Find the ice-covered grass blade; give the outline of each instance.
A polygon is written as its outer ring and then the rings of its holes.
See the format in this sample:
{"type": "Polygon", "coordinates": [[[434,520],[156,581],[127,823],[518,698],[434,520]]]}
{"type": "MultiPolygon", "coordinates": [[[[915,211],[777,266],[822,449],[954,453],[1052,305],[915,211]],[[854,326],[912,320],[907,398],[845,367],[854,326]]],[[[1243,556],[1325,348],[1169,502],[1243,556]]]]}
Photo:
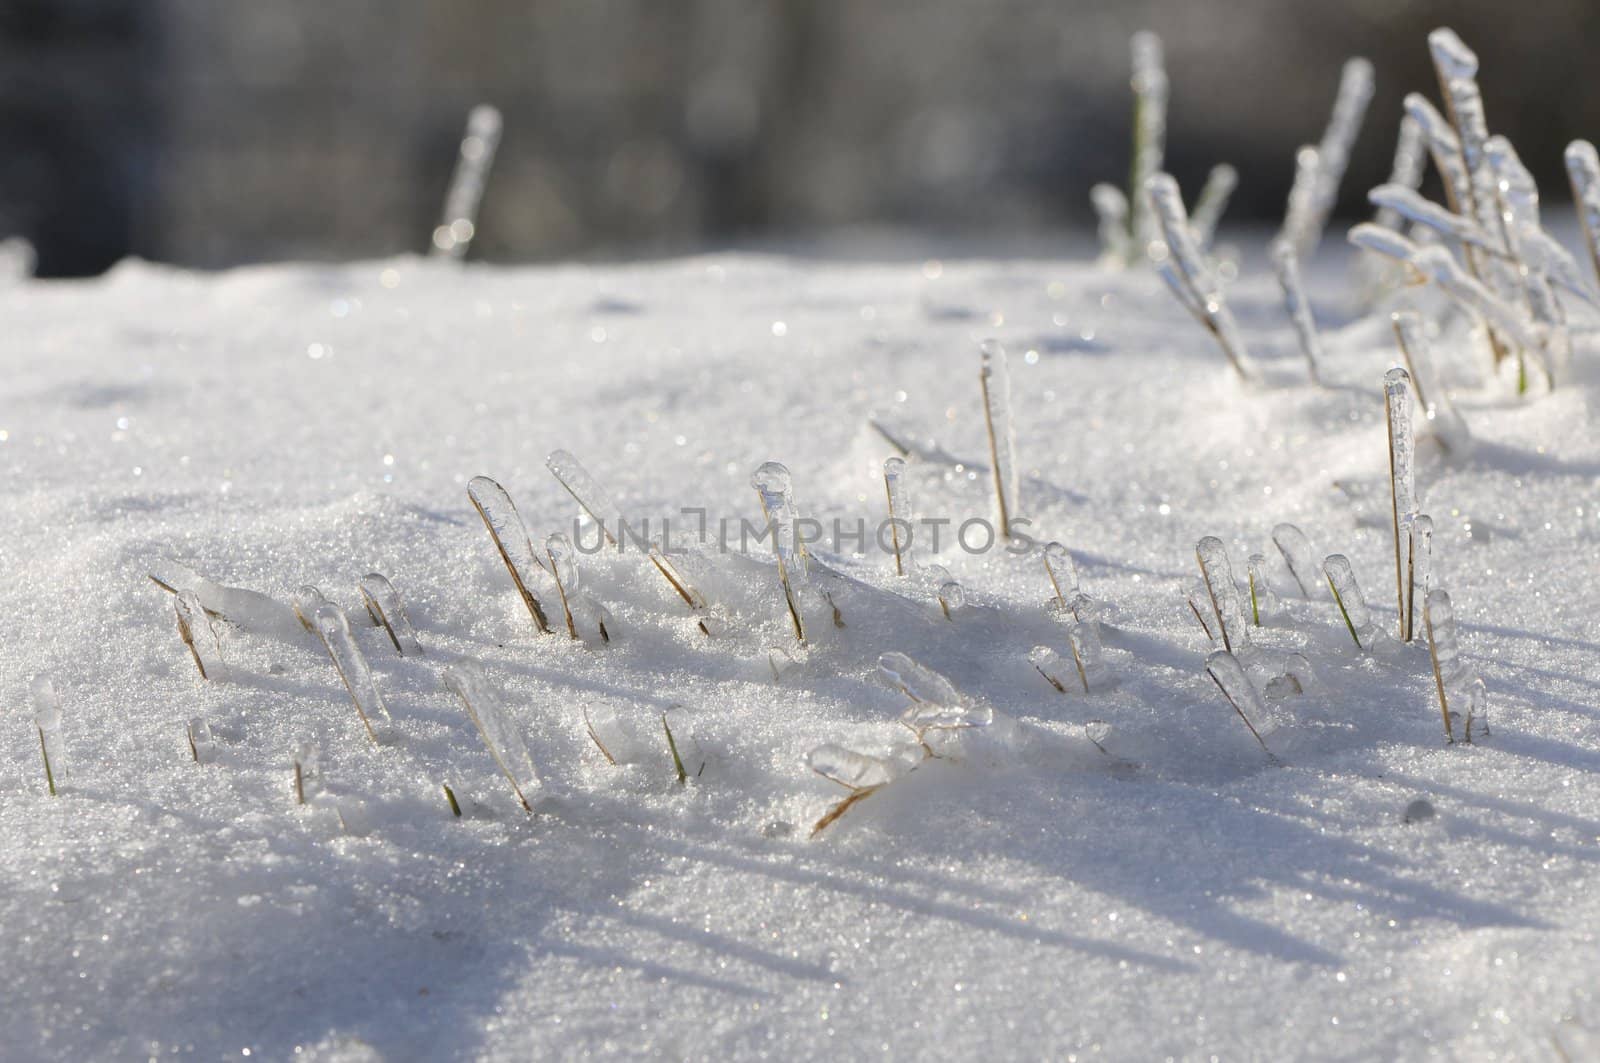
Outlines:
{"type": "Polygon", "coordinates": [[[64,763],[60,753],[62,722],[63,716],[60,697],[50,676],[42,674],[34,677],[31,683],[31,695],[34,711],[33,720],[37,733],[49,797],[58,797],[57,774],[64,763]]]}
{"type": "Polygon", "coordinates": [[[1236,372],[1245,380],[1257,380],[1260,375],[1247,351],[1216,274],[1198,246],[1184,208],[1176,181],[1169,174],[1157,173],[1147,180],[1144,191],[1160,229],[1162,240],[1149,242],[1148,247],[1153,263],[1181,302],[1212,335],[1236,372]]]}
{"type": "Polygon", "coordinates": [[[1043,563],[1057,601],[1067,605],[1079,595],[1079,577],[1070,551],[1060,542],[1052,541],[1044,546],[1042,553],[1043,563]]]}
{"type": "Polygon", "coordinates": [[[997,521],[1001,535],[1010,535],[1011,520],[1020,516],[1020,478],[1016,455],[1016,438],[1012,410],[1012,389],[1006,352],[1001,344],[991,338],[980,345],[980,381],[991,462],[993,488],[995,492],[997,521]]]}
{"type": "Polygon", "coordinates": [[[891,457],[885,460],[883,468],[889,522],[897,576],[904,576],[911,559],[912,543],[910,533],[913,520],[905,460],[899,457],[891,457]]]}
{"type": "Polygon", "coordinates": [[[400,597],[390,580],[381,573],[369,573],[361,578],[360,588],[365,606],[372,620],[384,629],[397,653],[403,656],[421,656],[423,650],[400,597]]]}
{"type": "Polygon", "coordinates": [[[477,230],[477,214],[501,135],[502,119],[500,111],[491,105],[481,104],[471,109],[440,222],[433,232],[431,254],[458,260],[464,257],[477,230]]]}
{"type": "Polygon", "coordinates": [[[1397,342],[1411,378],[1417,404],[1423,415],[1423,424],[1428,426],[1437,440],[1453,454],[1462,455],[1472,446],[1470,430],[1450,399],[1434,371],[1431,351],[1420,315],[1412,311],[1400,311],[1391,316],[1397,342]]]}
{"type": "Polygon", "coordinates": [[[1361,649],[1371,649],[1374,630],[1370,611],[1357,581],[1351,564],[1344,554],[1332,554],[1324,560],[1323,567],[1327,583],[1339,612],[1357,647],[1361,649]]]}
{"type": "Polygon", "coordinates": [[[1301,275],[1298,256],[1292,243],[1286,240],[1278,240],[1272,245],[1271,254],[1287,311],[1294,328],[1301,351],[1307,362],[1309,376],[1313,383],[1321,384],[1320,366],[1322,361],[1321,341],[1315,325],[1301,275]]]}
{"type": "Polygon", "coordinates": [[[1233,166],[1223,163],[1212,167],[1190,214],[1190,222],[1196,241],[1202,249],[1209,248],[1213,242],[1218,225],[1238,182],[1238,174],[1233,166]]]}
{"type": "Polygon", "coordinates": [[[1261,719],[1266,718],[1266,709],[1260,695],[1235,656],[1226,650],[1218,650],[1211,653],[1206,659],[1206,671],[1225,698],[1263,750],[1270,758],[1272,754],[1251,718],[1252,714],[1261,719]]]}
{"type": "Polygon", "coordinates": [[[1371,62],[1356,56],[1347,60],[1342,69],[1333,109],[1323,136],[1316,149],[1309,189],[1301,203],[1295,203],[1292,196],[1290,215],[1286,221],[1283,236],[1290,240],[1298,254],[1305,255],[1316,249],[1337,200],[1339,188],[1347,168],[1351,150],[1360,132],[1374,89],[1374,72],[1371,62]]]}
{"type": "Polygon", "coordinates": [[[505,775],[523,808],[530,813],[534,810],[530,799],[537,796],[542,786],[522,736],[491,691],[480,666],[471,661],[460,661],[446,669],[443,680],[446,687],[456,695],[496,764],[505,775]]]}
{"type": "Polygon", "coordinates": [[[1134,103],[1132,147],[1129,183],[1129,265],[1133,263],[1155,236],[1150,207],[1143,193],[1147,181],[1163,169],[1169,92],[1169,83],[1164,63],[1164,48],[1160,37],[1150,31],[1141,31],[1132,36],[1130,43],[1134,103]]]}
{"type": "Polygon", "coordinates": [[[1600,156],[1592,142],[1576,139],[1565,148],[1564,158],[1573,198],[1596,282],[1600,285],[1600,156]]]}
{"type": "Polygon", "coordinates": [[[470,481],[467,488],[469,497],[488,531],[515,586],[539,632],[548,634],[551,630],[547,615],[533,588],[534,570],[542,570],[542,564],[533,549],[528,531],[509,495],[499,483],[486,476],[477,476],[470,481]]]}
{"type": "Polygon", "coordinates": [[[1242,603],[1225,546],[1216,536],[1205,536],[1196,543],[1196,557],[1209,600],[1219,623],[1224,648],[1237,655],[1252,648],[1242,603]]]}
{"type": "Polygon", "coordinates": [[[1308,600],[1312,597],[1312,589],[1320,583],[1322,579],[1314,550],[1307,536],[1299,527],[1291,523],[1280,523],[1272,529],[1271,538],[1282,556],[1291,575],[1302,592],[1302,596],[1308,600]]]}
{"type": "Polygon", "coordinates": [[[379,740],[374,721],[389,722],[390,717],[367,659],[355,641],[346,614],[337,606],[329,604],[318,609],[314,619],[317,630],[341,679],[345,686],[369,735],[375,743],[379,740]]]}
{"type": "Polygon", "coordinates": [[[661,720],[666,740],[679,786],[686,786],[688,774],[681,756],[666,713],[661,714],[661,720]]]}
{"type": "Polygon", "coordinates": [[[1425,601],[1425,621],[1431,660],[1447,743],[1454,740],[1448,690],[1459,664],[1459,650],[1453,606],[1448,592],[1440,589],[1428,592],[1425,601]]]}
{"type": "Polygon", "coordinates": [[[211,619],[204,609],[196,592],[190,588],[178,593],[175,599],[175,610],[177,627],[180,638],[189,652],[202,680],[209,680],[219,673],[216,665],[221,662],[220,641],[211,619]],[[207,663],[208,659],[212,665],[208,671],[207,663]]]}
{"type": "Polygon", "coordinates": [[[1384,380],[1385,409],[1388,432],[1392,527],[1398,614],[1398,634],[1401,641],[1411,642],[1413,625],[1410,575],[1411,524],[1419,512],[1415,488],[1415,450],[1411,380],[1406,370],[1397,367],[1388,371],[1384,380]]]}
{"type": "Polygon", "coordinates": [[[776,461],[767,461],[757,468],[751,478],[751,485],[756,490],[772,541],[780,581],[791,621],[799,642],[806,642],[806,628],[799,595],[807,574],[806,558],[798,535],[798,516],[793,498],[792,477],[787,467],[776,461]]]}

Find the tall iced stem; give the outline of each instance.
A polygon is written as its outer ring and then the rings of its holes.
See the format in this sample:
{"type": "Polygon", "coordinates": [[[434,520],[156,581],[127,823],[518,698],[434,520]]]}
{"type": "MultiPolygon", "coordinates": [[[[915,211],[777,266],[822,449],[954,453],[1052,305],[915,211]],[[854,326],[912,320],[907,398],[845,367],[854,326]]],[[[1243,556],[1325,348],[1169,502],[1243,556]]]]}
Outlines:
{"type": "Polygon", "coordinates": [[[500,139],[502,127],[501,113],[494,106],[484,104],[474,107],[470,113],[440,222],[433,233],[431,254],[458,260],[464,257],[477,230],[477,216],[482,196],[500,139]]]}

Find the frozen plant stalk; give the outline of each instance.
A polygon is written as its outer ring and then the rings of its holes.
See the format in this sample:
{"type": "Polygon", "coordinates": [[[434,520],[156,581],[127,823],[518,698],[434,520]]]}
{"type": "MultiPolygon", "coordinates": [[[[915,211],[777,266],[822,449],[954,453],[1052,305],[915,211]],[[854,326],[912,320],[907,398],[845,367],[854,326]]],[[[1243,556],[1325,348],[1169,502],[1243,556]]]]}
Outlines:
{"type": "Polygon", "coordinates": [[[1075,565],[1070,553],[1064,545],[1056,541],[1050,541],[1043,549],[1043,562],[1057,601],[1068,605],[1079,596],[1079,580],[1075,565]]]}
{"type": "Polygon", "coordinates": [[[1237,186],[1238,176],[1234,167],[1225,163],[1212,167],[1191,212],[1191,225],[1196,241],[1203,250],[1213,243],[1217,227],[1233,192],[1237,186]]]}
{"type": "Polygon", "coordinates": [[[1149,206],[1141,192],[1151,177],[1163,170],[1169,86],[1164,64],[1164,49],[1160,37],[1150,31],[1141,31],[1132,36],[1130,44],[1134,101],[1133,139],[1129,186],[1130,265],[1136,260],[1141,248],[1149,245],[1156,237],[1149,206]]]}
{"type": "Polygon", "coordinates": [[[458,698],[496,764],[507,778],[523,808],[532,813],[531,797],[537,797],[542,785],[521,735],[491,692],[481,668],[476,663],[463,660],[449,667],[444,674],[444,684],[458,698]]]}
{"type": "Polygon", "coordinates": [[[1271,586],[1266,573],[1267,558],[1261,554],[1252,554],[1248,560],[1248,580],[1252,619],[1254,626],[1261,626],[1261,616],[1264,611],[1269,613],[1275,611],[1280,604],[1277,594],[1271,586]]]}
{"type": "Polygon", "coordinates": [[[547,633],[551,630],[546,613],[534,589],[535,573],[543,571],[543,566],[534,552],[528,531],[509,495],[499,483],[486,476],[478,476],[469,481],[467,489],[469,497],[489,532],[521,598],[540,633],[547,633]]]}
{"type": "Polygon", "coordinates": [[[1145,193],[1161,230],[1162,240],[1148,243],[1149,253],[1159,274],[1178,299],[1202,327],[1212,334],[1233,367],[1243,380],[1256,380],[1259,374],[1245,347],[1236,322],[1228,306],[1217,274],[1200,249],[1190,226],[1176,181],[1169,174],[1157,173],[1146,182],[1145,193]]]}
{"type": "Polygon", "coordinates": [[[1373,65],[1365,59],[1357,57],[1347,60],[1343,67],[1332,114],[1316,152],[1314,178],[1302,212],[1297,217],[1293,212],[1286,223],[1284,235],[1291,240],[1298,254],[1307,255],[1317,247],[1337,199],[1339,188],[1347,168],[1351,149],[1360,132],[1374,89],[1373,65]]]}
{"type": "Polygon", "coordinates": [[[1315,553],[1309,540],[1301,529],[1290,523],[1280,523],[1273,528],[1271,536],[1304,598],[1310,599],[1313,587],[1320,581],[1315,553]]]}
{"type": "Polygon", "coordinates": [[[1453,728],[1449,702],[1450,692],[1458,686],[1469,686],[1476,678],[1461,659],[1454,610],[1449,594],[1441,589],[1427,592],[1425,603],[1425,623],[1429,643],[1430,653],[1447,741],[1453,742],[1453,728]]]}
{"type": "Polygon", "coordinates": [[[499,110],[489,104],[475,106],[470,112],[457,163],[447,195],[441,221],[432,236],[432,254],[437,257],[463,258],[476,232],[476,221],[480,203],[501,135],[502,119],[499,110]]]}
{"type": "Polygon", "coordinates": [[[1272,245],[1271,254],[1288,313],[1294,327],[1301,350],[1307,362],[1309,375],[1313,383],[1321,384],[1319,368],[1322,358],[1321,344],[1302,282],[1298,258],[1293,244],[1286,240],[1278,240],[1272,245]]]}
{"type": "Polygon", "coordinates": [[[1384,382],[1386,420],[1388,431],[1393,536],[1397,595],[1399,638],[1405,642],[1411,641],[1413,625],[1411,589],[1411,525],[1419,511],[1415,491],[1415,451],[1411,381],[1406,370],[1396,367],[1387,372],[1384,382]]]}
{"type": "Polygon", "coordinates": [[[1325,559],[1323,566],[1327,581],[1338,609],[1357,647],[1364,649],[1370,648],[1373,642],[1375,631],[1370,612],[1358,584],[1350,562],[1343,554],[1333,554],[1325,559]]]}
{"type": "Polygon", "coordinates": [[[1225,546],[1220,539],[1207,535],[1196,544],[1196,555],[1208,597],[1221,628],[1220,633],[1225,649],[1236,655],[1244,654],[1252,647],[1242,604],[1225,546]]]}
{"type": "Polygon", "coordinates": [[[1412,518],[1409,529],[1409,537],[1407,584],[1407,603],[1411,612],[1412,639],[1415,637],[1415,610],[1419,600],[1425,604],[1431,581],[1432,547],[1434,527],[1430,516],[1419,513],[1412,518]]]}
{"type": "Polygon", "coordinates": [[[919,663],[904,653],[893,652],[881,655],[879,659],[879,673],[893,686],[898,689],[914,702],[937,706],[957,707],[965,702],[949,680],[939,673],[919,663]]]}
{"type": "Polygon", "coordinates": [[[1011,519],[1020,515],[1020,481],[1015,452],[1016,446],[1015,429],[1012,416],[1012,392],[1006,352],[997,341],[990,339],[980,345],[981,365],[980,376],[1000,534],[1009,536],[1011,519]]]}
{"type": "Polygon", "coordinates": [[[61,737],[62,714],[60,698],[50,677],[40,674],[32,680],[31,691],[34,708],[34,718],[49,795],[53,797],[58,795],[56,773],[62,769],[64,761],[61,756],[61,737]]]}
{"type": "Polygon", "coordinates": [[[589,597],[582,585],[576,550],[566,534],[556,533],[548,537],[546,543],[546,555],[562,604],[569,635],[572,639],[578,639],[577,617],[582,616],[594,620],[603,642],[610,642],[606,621],[608,613],[589,597]]]}
{"type": "MultiPolygon", "coordinates": [[[[619,547],[621,538],[625,533],[621,512],[603,487],[570,451],[562,449],[550,453],[545,460],[547,468],[575,499],[587,515],[599,525],[608,542],[619,547]]],[[[702,613],[707,607],[706,601],[653,541],[646,544],[648,559],[692,610],[702,613]]],[[[702,630],[707,630],[702,620],[702,630]]]]}
{"type": "Polygon", "coordinates": [[[773,542],[773,549],[786,602],[797,637],[802,643],[807,639],[799,594],[806,585],[807,567],[803,546],[799,541],[797,513],[793,498],[792,477],[787,467],[778,462],[770,461],[758,466],[751,478],[751,485],[757,491],[773,542]]]}
{"type": "Polygon", "coordinates": [[[398,593],[389,580],[380,573],[369,573],[360,580],[360,588],[364,603],[369,615],[376,624],[383,628],[400,656],[420,656],[423,651],[398,593]]]}
{"type": "Polygon", "coordinates": [[[923,752],[915,747],[904,747],[887,757],[867,755],[835,744],[824,744],[812,750],[807,758],[811,771],[847,789],[848,795],[817,821],[811,832],[813,837],[838,819],[857,803],[913,770],[924,758],[923,752]]]}
{"type": "Polygon", "coordinates": [[[1575,139],[1565,150],[1564,157],[1574,200],[1597,283],[1600,283],[1600,156],[1592,142],[1575,139]]]}
{"type": "Polygon", "coordinates": [[[201,678],[207,680],[220,673],[217,667],[221,657],[220,643],[215,627],[200,601],[198,594],[191,588],[178,593],[175,599],[175,609],[178,631],[181,639],[189,651],[201,678]],[[208,659],[211,663],[211,668],[206,667],[208,659]]]}
{"type": "Polygon", "coordinates": [[[1206,662],[1206,670],[1230,705],[1238,715],[1257,742],[1268,755],[1273,756],[1250,718],[1252,714],[1259,718],[1266,718],[1266,707],[1259,693],[1234,655],[1225,650],[1216,650],[1209,655],[1206,662]]]}
{"type": "Polygon", "coordinates": [[[885,460],[883,468],[891,534],[897,575],[904,576],[908,566],[912,561],[912,511],[905,462],[901,457],[891,457],[885,460]]]}
{"type": "Polygon", "coordinates": [[[314,618],[316,628],[348,692],[369,735],[375,743],[379,740],[373,721],[390,722],[390,717],[365,656],[354,640],[347,617],[338,606],[329,604],[318,609],[314,618]]]}
{"type": "Polygon", "coordinates": [[[1121,190],[1107,183],[1098,183],[1090,189],[1090,198],[1098,219],[1098,231],[1102,252],[1102,262],[1107,265],[1124,266],[1135,260],[1134,244],[1129,227],[1129,205],[1127,197],[1121,190]]]}

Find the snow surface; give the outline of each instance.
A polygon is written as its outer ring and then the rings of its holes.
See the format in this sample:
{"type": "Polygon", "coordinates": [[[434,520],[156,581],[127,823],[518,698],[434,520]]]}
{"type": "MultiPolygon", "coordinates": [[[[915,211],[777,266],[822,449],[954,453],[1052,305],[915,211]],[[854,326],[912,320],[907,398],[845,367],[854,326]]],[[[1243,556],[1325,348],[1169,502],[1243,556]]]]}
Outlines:
{"type": "Polygon", "coordinates": [[[1492,737],[1446,747],[1424,644],[1356,650],[1328,598],[1301,599],[1268,536],[1280,520],[1300,524],[1319,553],[1349,556],[1380,628],[1396,627],[1381,379],[1395,357],[1386,318],[1349,313],[1341,270],[1308,276],[1326,334],[1325,388],[1310,386],[1264,257],[1229,294],[1266,380],[1246,386],[1154,277],[1046,261],[858,264],[723,255],[635,266],[504,270],[406,259],[337,267],[262,267],[209,276],[129,262],[99,281],[26,284],[0,293],[0,468],[4,469],[0,767],[0,1041],[8,1058],[969,1058],[1541,1057],[1600,1053],[1600,689],[1593,344],[1569,388],[1519,402],[1457,333],[1450,373],[1478,446],[1463,457],[1420,446],[1418,491],[1436,526],[1434,571],[1455,602],[1466,661],[1489,683],[1492,737]],[[579,557],[584,589],[610,611],[611,643],[556,634],[538,635],[464,489],[480,473],[505,485],[535,538],[572,529],[577,507],[543,464],[557,447],[575,453],[629,516],[761,519],[749,474],[767,459],[788,464],[802,515],[882,520],[887,442],[867,426],[873,414],[921,444],[906,471],[916,509],[958,521],[993,513],[976,345],[994,335],[1009,349],[1023,516],[1073,550],[1084,590],[1104,605],[1105,681],[1061,695],[1029,663],[1041,643],[1072,662],[1039,555],[940,553],[968,604],[946,620],[926,579],[896,577],[889,555],[813,546],[810,581],[832,593],[845,627],[813,611],[809,646],[797,647],[769,547],[679,560],[715,609],[713,638],[639,551],[579,557]],[[1269,701],[1264,754],[1203,672],[1209,644],[1184,602],[1203,535],[1222,538],[1238,578],[1258,551],[1284,600],[1254,641],[1307,656],[1315,678],[1301,697],[1269,701]],[[885,756],[910,733],[894,721],[909,702],[876,674],[883,652],[908,653],[995,715],[810,837],[845,791],[806,766],[819,744],[885,756]],[[327,655],[288,608],[306,584],[344,608],[393,719],[372,743],[327,655]],[[441,674],[469,657],[526,741],[543,786],[525,814],[441,674]],[[175,562],[198,573],[222,643],[219,675],[203,683],[176,631],[174,599],[145,577],[175,562]],[[394,581],[426,654],[401,658],[362,606],[360,579],[373,571],[394,581]],[[64,704],[55,799],[46,795],[28,684],[48,672],[64,704]],[[290,762],[305,740],[319,744],[322,792],[295,804],[290,762]],[[203,714],[215,741],[192,761],[185,722],[203,714]],[[690,779],[680,787],[660,724],[668,712],[690,779]]]}

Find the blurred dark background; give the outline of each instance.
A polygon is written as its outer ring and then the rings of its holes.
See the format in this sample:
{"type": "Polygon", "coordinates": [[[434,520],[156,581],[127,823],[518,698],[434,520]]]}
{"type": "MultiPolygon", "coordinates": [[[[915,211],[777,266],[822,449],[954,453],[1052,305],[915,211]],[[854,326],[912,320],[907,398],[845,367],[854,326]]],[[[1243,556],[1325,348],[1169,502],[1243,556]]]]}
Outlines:
{"type": "Polygon", "coordinates": [[[1600,37],[1600,3],[1590,0],[1428,2],[1424,0],[275,0],[0,0],[0,236],[19,232],[37,243],[41,274],[96,273],[126,254],[204,267],[280,258],[349,258],[423,249],[438,214],[468,107],[483,100],[499,105],[507,124],[472,255],[495,260],[651,255],[730,245],[781,246],[909,232],[1038,246],[1093,223],[1086,190],[1097,180],[1125,181],[1129,136],[1128,35],[1147,27],[1164,37],[1172,91],[1167,164],[1191,195],[1215,161],[1234,162],[1242,177],[1228,220],[1279,218],[1292,176],[1294,147],[1321,136],[1343,59],[1359,53],[1377,64],[1378,89],[1344,189],[1343,212],[1364,212],[1363,191],[1387,175],[1403,93],[1420,89],[1437,97],[1424,35],[1448,23],[1479,53],[1490,128],[1511,136],[1553,203],[1567,201],[1560,151],[1570,137],[1600,135],[1600,98],[1587,57],[1600,37]]]}

